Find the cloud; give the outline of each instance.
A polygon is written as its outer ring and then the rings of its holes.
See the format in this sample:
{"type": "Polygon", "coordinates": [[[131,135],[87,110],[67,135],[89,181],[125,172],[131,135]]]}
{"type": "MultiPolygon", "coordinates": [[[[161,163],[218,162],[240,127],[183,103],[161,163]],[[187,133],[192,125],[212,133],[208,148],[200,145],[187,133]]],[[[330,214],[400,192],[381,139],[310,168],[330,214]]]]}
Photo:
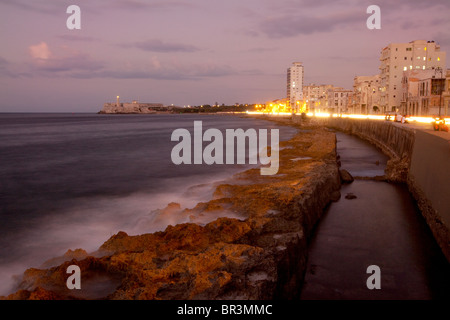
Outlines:
{"type": "Polygon", "coordinates": [[[108,1],[109,5],[115,8],[129,10],[155,9],[181,8],[189,8],[195,6],[188,2],[178,1],[152,1],[154,2],[135,0],[117,0],[112,2],[108,1]]]}
{"type": "Polygon", "coordinates": [[[273,18],[269,18],[261,22],[259,26],[260,31],[271,38],[278,38],[291,37],[303,34],[310,34],[318,32],[330,32],[341,26],[349,26],[358,23],[364,24],[366,20],[366,13],[354,10],[347,11],[318,15],[314,16],[310,14],[304,15],[300,13],[296,14],[289,14],[273,18]]]}
{"type": "Polygon", "coordinates": [[[136,42],[132,45],[135,47],[146,51],[166,53],[173,52],[195,52],[201,50],[195,46],[177,43],[168,43],[158,39],[154,39],[140,42],[136,42]]]}
{"type": "Polygon", "coordinates": [[[61,35],[55,36],[58,38],[64,40],[71,41],[84,42],[88,42],[99,41],[99,39],[94,37],[77,35],[73,34],[63,34],[65,35],[61,35]]]}
{"type": "MultiPolygon", "coordinates": [[[[24,67],[28,67],[27,72],[21,72],[22,75],[27,75],[47,77],[60,77],[86,79],[101,78],[130,79],[182,80],[197,80],[203,78],[218,77],[222,77],[238,73],[234,69],[227,65],[219,65],[212,63],[185,64],[177,61],[161,62],[158,57],[154,56],[143,62],[137,61],[123,61],[120,63],[112,63],[108,65],[93,59],[87,54],[78,51],[66,46],[58,47],[52,50],[45,41],[38,44],[29,46],[31,61],[24,67]]],[[[0,71],[2,68],[2,64],[7,64],[6,60],[0,60],[0,71]]],[[[170,46],[170,50],[179,49],[178,47],[170,46]]],[[[168,46],[164,48],[168,51],[168,46]]]]}
{"type": "Polygon", "coordinates": [[[7,0],[0,0],[0,4],[8,5],[25,11],[29,11],[47,14],[57,14],[61,12],[61,7],[60,3],[54,1],[42,0],[29,1],[19,0],[13,0],[15,1],[7,0]]]}
{"type": "Polygon", "coordinates": [[[277,48],[273,47],[259,47],[255,48],[252,48],[248,50],[248,52],[255,53],[259,53],[272,52],[277,50],[277,48]]]}
{"type": "Polygon", "coordinates": [[[35,59],[39,59],[46,60],[50,58],[51,57],[51,53],[48,46],[45,42],[42,42],[36,45],[32,45],[29,47],[29,51],[32,58],[35,59]]]}
{"type": "Polygon", "coordinates": [[[230,66],[222,66],[211,64],[203,64],[179,65],[171,67],[162,65],[159,61],[152,59],[151,64],[144,66],[135,66],[125,70],[115,69],[101,70],[94,72],[78,72],[71,74],[71,77],[78,78],[104,78],[127,79],[142,79],[165,80],[199,80],[203,78],[222,77],[237,74],[230,66]]]}
{"type": "Polygon", "coordinates": [[[92,59],[89,55],[73,50],[69,47],[65,46],[59,48],[58,54],[53,54],[46,42],[42,42],[38,44],[29,46],[29,51],[31,58],[31,71],[32,71],[41,75],[52,75],[80,70],[93,71],[103,68],[103,64],[92,59]]]}

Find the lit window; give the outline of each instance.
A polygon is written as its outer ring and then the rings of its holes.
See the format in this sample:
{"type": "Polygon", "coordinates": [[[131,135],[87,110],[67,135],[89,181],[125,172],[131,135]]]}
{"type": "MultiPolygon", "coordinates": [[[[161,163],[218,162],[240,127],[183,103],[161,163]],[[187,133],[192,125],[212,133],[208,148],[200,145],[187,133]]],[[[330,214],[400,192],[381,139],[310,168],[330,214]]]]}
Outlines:
{"type": "Polygon", "coordinates": [[[405,72],[407,69],[406,65],[403,69],[405,72]]]}
{"type": "Polygon", "coordinates": [[[427,49],[427,47],[424,47],[424,51],[428,50],[427,49]]]}
{"type": "Polygon", "coordinates": [[[425,66],[423,66],[423,70],[425,70],[425,66]]]}
{"type": "Polygon", "coordinates": [[[420,57],[418,55],[417,59],[420,60],[420,57]]]}
{"type": "Polygon", "coordinates": [[[424,62],[426,59],[426,57],[423,57],[424,62]]]}
{"type": "Polygon", "coordinates": [[[412,69],[412,65],[410,65],[410,69],[412,69]]]}
{"type": "Polygon", "coordinates": [[[440,57],[439,58],[438,56],[437,61],[440,61],[440,57]]]}

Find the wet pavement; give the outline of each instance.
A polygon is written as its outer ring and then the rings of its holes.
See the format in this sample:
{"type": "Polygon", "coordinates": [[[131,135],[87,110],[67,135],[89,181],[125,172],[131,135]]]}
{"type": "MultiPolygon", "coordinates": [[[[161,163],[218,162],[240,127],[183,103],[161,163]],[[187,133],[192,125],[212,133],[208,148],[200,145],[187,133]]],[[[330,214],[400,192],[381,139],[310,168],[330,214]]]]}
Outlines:
{"type": "MultiPolygon", "coordinates": [[[[342,186],[340,200],[330,205],[316,229],[310,245],[308,262],[305,279],[300,298],[306,300],[388,299],[448,299],[450,286],[450,266],[440,250],[406,186],[371,180],[356,180],[352,183],[342,186]],[[381,289],[368,289],[366,282],[373,273],[367,273],[367,268],[372,265],[380,267],[380,277],[381,289]],[[356,199],[346,200],[345,196],[350,193],[355,195],[356,199]]],[[[353,176],[370,177],[382,175],[388,158],[372,145],[355,137],[337,132],[337,147],[343,169],[348,170],[353,176]]]]}

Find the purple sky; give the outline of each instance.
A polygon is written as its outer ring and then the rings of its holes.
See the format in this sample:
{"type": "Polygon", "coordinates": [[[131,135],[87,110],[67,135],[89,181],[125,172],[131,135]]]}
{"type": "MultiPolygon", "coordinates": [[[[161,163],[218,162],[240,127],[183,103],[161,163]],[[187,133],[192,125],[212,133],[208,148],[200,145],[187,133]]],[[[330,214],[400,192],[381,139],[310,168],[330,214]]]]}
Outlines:
{"type": "Polygon", "coordinates": [[[443,50],[450,52],[450,0],[372,0],[368,1],[354,0],[232,0],[222,1],[200,0],[158,1],[130,0],[0,0],[0,33],[2,41],[0,56],[0,112],[98,112],[105,101],[115,101],[116,95],[120,95],[122,101],[160,102],[165,104],[190,105],[221,103],[262,103],[268,100],[285,97],[286,70],[293,61],[302,61],[305,67],[305,83],[323,83],[351,88],[354,75],[372,75],[378,73],[380,49],[392,42],[407,42],[420,39],[437,41],[443,50]],[[371,3],[381,7],[381,30],[370,30],[366,28],[367,8],[371,3]],[[68,30],[66,7],[76,3],[81,9],[81,30],[68,30]]]}

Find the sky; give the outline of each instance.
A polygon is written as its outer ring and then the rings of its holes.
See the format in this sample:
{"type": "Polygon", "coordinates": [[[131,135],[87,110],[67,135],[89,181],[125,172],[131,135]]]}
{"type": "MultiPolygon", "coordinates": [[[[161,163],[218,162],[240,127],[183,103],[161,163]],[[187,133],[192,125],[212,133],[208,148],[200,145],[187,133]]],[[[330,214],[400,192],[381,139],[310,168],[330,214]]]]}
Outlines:
{"type": "Polygon", "coordinates": [[[140,101],[182,106],[208,104],[260,103],[286,97],[286,69],[294,62],[304,62],[304,84],[329,84],[351,89],[354,76],[379,74],[379,58],[381,49],[391,43],[419,40],[435,40],[443,51],[450,52],[450,1],[446,0],[327,0],[147,0],[0,0],[0,112],[98,112],[105,102],[113,102],[118,94],[122,102],[140,101]],[[369,30],[365,24],[371,14],[367,12],[367,7],[375,4],[381,8],[381,29],[369,30]],[[68,30],[66,22],[71,15],[65,12],[70,5],[78,5],[81,11],[81,29],[68,30]]]}

